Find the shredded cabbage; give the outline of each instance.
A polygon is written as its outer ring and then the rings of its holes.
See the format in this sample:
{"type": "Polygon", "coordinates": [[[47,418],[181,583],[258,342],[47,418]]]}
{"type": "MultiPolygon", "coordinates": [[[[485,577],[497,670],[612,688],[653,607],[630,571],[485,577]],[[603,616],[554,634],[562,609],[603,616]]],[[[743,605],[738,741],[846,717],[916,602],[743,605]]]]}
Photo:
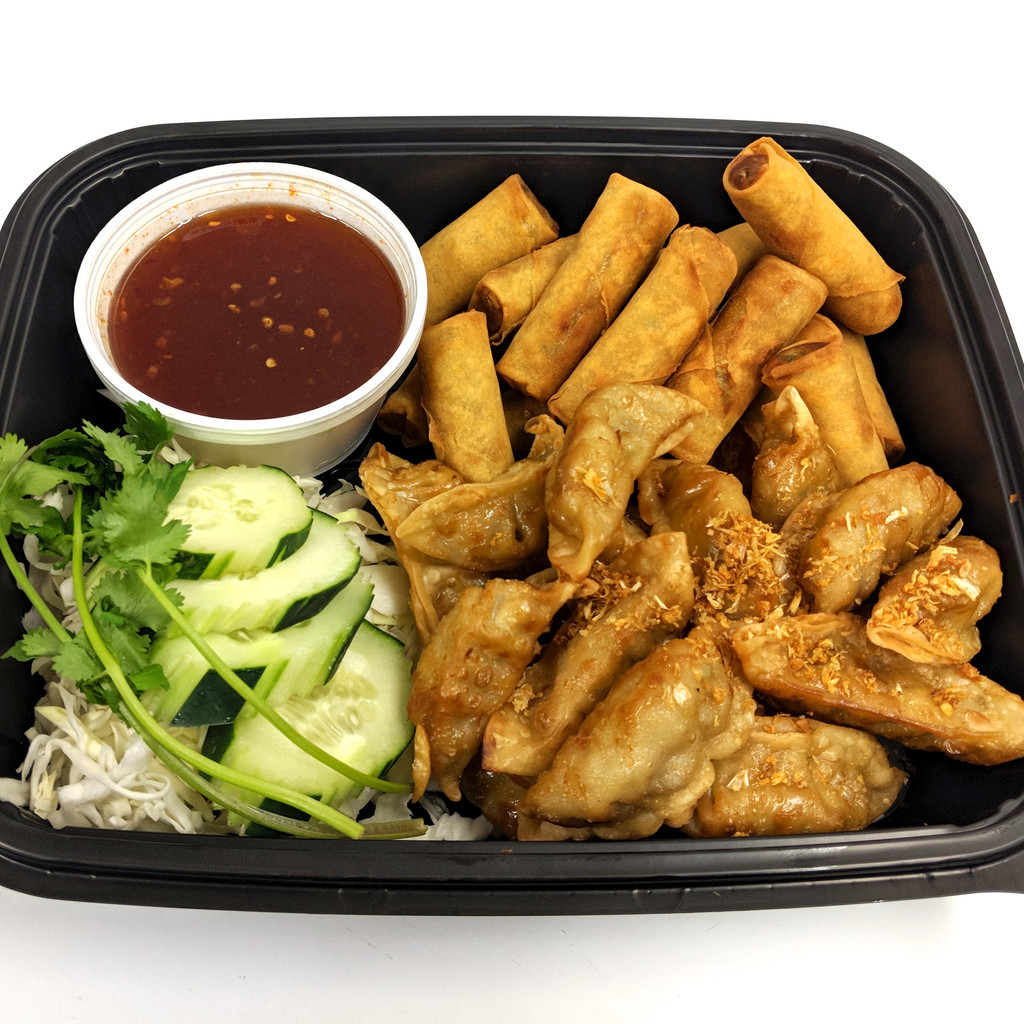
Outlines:
{"type": "MultiPolygon", "coordinates": [[[[73,682],[58,675],[46,658],[32,664],[32,671],[46,679],[45,690],[35,709],[35,725],[28,731],[29,747],[16,779],[0,779],[0,799],[31,811],[57,828],[80,826],[108,829],[173,831],[184,834],[228,832],[228,816],[182,782],[110,708],[88,703],[73,682]]],[[[348,482],[324,496],[316,478],[297,478],[310,504],[348,524],[364,561],[359,572],[373,583],[374,595],[368,619],[401,640],[412,655],[419,644],[409,600],[409,585],[387,533],[369,509],[365,492],[348,482]]],[[[70,571],[53,565],[41,556],[36,538],[26,537],[23,551],[33,583],[71,630],[78,630],[80,621],[74,601],[70,571]]],[[[421,803],[433,820],[422,839],[478,839],[490,834],[490,825],[482,818],[469,818],[450,812],[444,802],[428,794],[421,803]]],[[[408,795],[364,792],[342,809],[372,823],[411,818],[408,795]]],[[[55,491],[47,500],[66,514],[71,500],[67,490],[55,491]]],[[[174,730],[175,736],[200,748],[203,730],[174,730]]],[[[26,615],[22,625],[27,629],[42,623],[34,609],[26,615]]],[[[172,462],[185,456],[174,448],[165,455],[172,462]]]]}

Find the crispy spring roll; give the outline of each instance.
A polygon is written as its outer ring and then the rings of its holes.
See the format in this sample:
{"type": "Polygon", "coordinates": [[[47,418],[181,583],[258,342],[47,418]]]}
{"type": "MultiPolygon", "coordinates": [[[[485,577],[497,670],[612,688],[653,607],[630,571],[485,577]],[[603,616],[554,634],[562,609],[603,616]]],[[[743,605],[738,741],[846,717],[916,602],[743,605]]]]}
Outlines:
{"type": "Polygon", "coordinates": [[[840,491],[843,485],[832,451],[826,444],[810,412],[796,388],[786,385],[774,401],[762,406],[760,446],[752,464],[750,504],[753,514],[776,529],[780,528],[790,515],[805,498],[814,493],[840,491]]]}
{"type": "Polygon", "coordinates": [[[469,308],[484,312],[487,318],[488,332],[492,344],[500,344],[514,330],[519,327],[536,304],[551,279],[576,245],[577,237],[572,235],[556,239],[502,266],[487,272],[478,282],[469,301],[469,308]]]}
{"type": "Polygon", "coordinates": [[[890,268],[861,231],[812,178],[806,169],[773,139],[764,136],[744,148],[727,166],[723,178],[726,190],[743,219],[750,224],[771,252],[806,269],[827,283],[829,293],[824,310],[858,333],[869,335],[882,331],[896,320],[902,305],[900,285],[904,276],[890,268]]]}
{"type": "Polygon", "coordinates": [[[573,611],[539,659],[529,666],[510,700],[490,718],[483,737],[483,769],[536,777],[549,766],[558,748],[606,694],[620,674],[672,635],[681,635],[688,623],[693,601],[693,578],[683,533],[666,533],[644,539],[606,566],[598,565],[587,582],[598,589],[574,602],[573,611]]]}
{"type": "Polygon", "coordinates": [[[851,485],[871,474],[888,468],[887,458],[862,391],[853,357],[838,327],[826,317],[816,314],[794,340],[766,363],[762,373],[762,381],[777,395],[789,384],[797,389],[826,445],[831,449],[844,485],[851,485]]]}
{"type": "Polygon", "coordinates": [[[750,737],[738,752],[715,763],[716,777],[710,789],[698,801],[685,831],[695,837],[747,835],[791,835],[859,830],[867,827],[890,809],[907,783],[906,773],[892,765],[883,744],[862,730],[786,715],[758,717],[750,737]]]}
{"type": "Polygon", "coordinates": [[[850,330],[840,323],[840,331],[853,359],[861,389],[873,423],[889,462],[894,463],[905,453],[905,446],[898,426],[885,393],[878,379],[870,352],[865,337],[850,330]]]}
{"type": "Polygon", "coordinates": [[[678,458],[693,462],[707,462],[760,390],[763,365],[781,348],[792,341],[820,307],[827,293],[825,285],[814,276],[772,255],[762,257],[736,288],[727,303],[668,380],[666,385],[699,401],[709,412],[673,453],[678,458]]]}
{"type": "Polygon", "coordinates": [[[476,285],[483,275],[555,239],[558,235],[558,226],[519,174],[512,175],[420,246],[426,270],[428,293],[426,325],[435,324],[465,309],[476,285]]]}
{"type": "Polygon", "coordinates": [[[550,768],[542,774],[519,803],[519,839],[603,837],[611,839],[647,837],[664,825],[680,829],[691,817],[693,806],[714,779],[714,762],[737,751],[753,728],[755,706],[749,686],[732,670],[732,662],[708,632],[696,627],[684,639],[671,638],[623,674],[608,693],[558,751],[550,768]]]}
{"type": "Polygon", "coordinates": [[[932,470],[918,463],[909,463],[872,475],[840,493],[828,511],[821,526],[807,544],[801,556],[801,585],[812,597],[815,612],[837,612],[854,607],[873,593],[882,575],[889,575],[923,548],[930,546],[946,531],[961,509],[961,502],[955,491],[932,470]]]}
{"type": "Polygon", "coordinates": [[[421,797],[432,775],[447,797],[459,800],[461,774],[476,755],[488,717],[506,702],[526,667],[537,653],[537,640],[548,628],[552,618],[572,593],[574,586],[561,580],[537,585],[529,580],[493,579],[481,587],[470,587],[463,591],[426,643],[415,667],[408,707],[409,719],[415,726],[413,776],[415,799],[421,797]]]}
{"type": "Polygon", "coordinates": [[[737,262],[737,268],[735,281],[737,284],[754,265],[760,257],[767,254],[768,250],[751,226],[744,221],[742,221],[717,233],[719,238],[732,250],[737,262]]]}
{"type": "Polygon", "coordinates": [[[418,364],[414,363],[406,377],[386,398],[377,416],[377,423],[385,432],[398,436],[406,447],[415,447],[428,444],[428,427],[426,415],[422,405],[422,382],[418,364]]]}
{"type": "Polygon", "coordinates": [[[577,245],[555,274],[536,305],[516,333],[498,364],[499,373],[511,386],[545,402],[557,390],[596,338],[608,327],[648,271],[678,220],[678,212],[661,193],[614,172],[579,230],[577,245]]]}
{"type": "Polygon", "coordinates": [[[1002,591],[1002,574],[998,553],[977,537],[961,536],[941,542],[907,562],[881,589],[867,624],[867,636],[874,643],[897,652],[914,661],[932,664],[960,664],[970,661],[982,648],[976,623],[989,612],[1002,591]]]}
{"type": "Polygon", "coordinates": [[[508,469],[514,460],[497,377],[487,333],[485,314],[478,311],[466,311],[424,329],[418,352],[418,363],[422,377],[422,403],[428,420],[428,435],[438,459],[451,466],[468,482],[488,481],[508,469]]]}
{"type": "Polygon", "coordinates": [[[731,643],[753,688],[789,709],[839,724],[862,728],[915,749],[939,751],[955,759],[982,765],[998,764],[1024,757],[1024,700],[968,665],[923,665],[868,641],[862,618],[852,612],[787,616],[772,622],[743,625],[731,635],[731,643]]]}
{"type": "Polygon", "coordinates": [[[621,382],[663,384],[689,351],[717,308],[737,273],[734,253],[708,229],[686,225],[674,231],[645,279],[613,322],[595,342],[548,403],[551,413],[565,424],[572,417],[585,395],[606,384],[621,382]]]}
{"type": "Polygon", "coordinates": [[[702,411],[698,403],[664,386],[617,384],[607,386],[589,394],[566,429],[564,444],[546,482],[545,507],[549,524],[548,556],[552,566],[569,579],[582,580],[589,574],[594,562],[620,531],[637,478],[647,465],[686,435],[702,411]]]}

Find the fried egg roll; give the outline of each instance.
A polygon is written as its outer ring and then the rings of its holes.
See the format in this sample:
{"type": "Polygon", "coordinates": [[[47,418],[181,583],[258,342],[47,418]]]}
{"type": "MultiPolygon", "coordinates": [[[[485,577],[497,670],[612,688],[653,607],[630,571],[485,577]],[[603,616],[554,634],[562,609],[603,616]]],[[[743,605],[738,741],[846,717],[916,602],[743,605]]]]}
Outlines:
{"type": "Polygon", "coordinates": [[[732,645],[743,666],[743,673],[757,691],[792,710],[837,724],[858,727],[916,749],[940,752],[971,764],[992,765],[1024,757],[1024,700],[968,665],[923,665],[869,642],[862,618],[854,613],[791,615],[772,622],[743,625],[731,635],[732,645]]]}
{"type": "Polygon", "coordinates": [[[481,310],[486,315],[490,340],[495,345],[502,343],[511,332],[519,327],[536,304],[555,273],[575,247],[577,240],[575,234],[556,239],[502,266],[487,272],[476,285],[469,301],[469,309],[481,310]]]}
{"type": "Polygon", "coordinates": [[[895,463],[905,453],[905,444],[883,388],[878,379],[871,354],[864,336],[850,330],[841,324],[838,325],[857,371],[857,377],[874,426],[890,464],[895,463]]]}
{"type": "Polygon", "coordinates": [[[455,469],[466,480],[472,482],[487,481],[508,469],[514,461],[504,410],[487,332],[485,315],[478,311],[466,311],[424,329],[418,352],[418,364],[422,377],[422,404],[427,417],[429,438],[438,459],[455,469]]]}
{"type": "Polygon", "coordinates": [[[770,357],[793,339],[819,309],[827,294],[826,287],[818,278],[772,255],[762,257],[745,277],[670,378],[667,386],[700,402],[708,413],[672,454],[685,461],[707,463],[760,390],[762,369],[770,357]]]}
{"type": "Polygon", "coordinates": [[[798,336],[769,360],[762,371],[762,381],[777,395],[788,385],[795,387],[806,405],[823,440],[832,452],[844,485],[850,485],[871,474],[888,468],[888,461],[862,390],[853,356],[838,327],[830,319],[816,313],[798,336]]]}
{"type": "Polygon", "coordinates": [[[498,364],[499,373],[511,386],[545,402],[555,393],[593,342],[607,328],[644,277],[679,219],[673,205],[659,192],[617,173],[612,174],[580,229],[576,247],[559,268],[535,306],[516,333],[498,364]]]}
{"type": "Polygon", "coordinates": [[[717,233],[720,240],[728,246],[733,252],[737,262],[737,267],[735,283],[739,282],[754,265],[760,257],[767,254],[768,250],[751,226],[744,221],[742,221],[717,233]]]}
{"type": "Polygon", "coordinates": [[[858,333],[869,335],[882,331],[896,320],[902,305],[900,285],[904,276],[890,268],[861,231],[812,178],[805,168],[773,139],[764,136],[744,148],[728,165],[723,175],[724,187],[744,220],[749,223],[771,252],[806,269],[826,283],[829,291],[824,311],[858,333]]]}
{"type": "Polygon", "coordinates": [[[429,239],[420,248],[426,271],[428,289],[426,325],[435,324],[466,308],[475,287],[483,275],[555,239],[559,227],[519,174],[512,174],[498,186],[429,239]]]}
{"type": "Polygon", "coordinates": [[[550,412],[564,423],[570,419],[585,396],[602,385],[619,382],[663,384],[696,341],[736,276],[736,260],[731,250],[706,228],[686,226],[674,231],[645,279],[610,326],[602,333],[548,403],[550,412]]]}

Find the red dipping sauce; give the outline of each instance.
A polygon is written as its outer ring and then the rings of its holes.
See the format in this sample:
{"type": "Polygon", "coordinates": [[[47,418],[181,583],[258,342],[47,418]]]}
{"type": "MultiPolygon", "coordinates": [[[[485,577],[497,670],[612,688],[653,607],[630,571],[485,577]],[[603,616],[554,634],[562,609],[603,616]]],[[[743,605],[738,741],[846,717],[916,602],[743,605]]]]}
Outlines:
{"type": "Polygon", "coordinates": [[[234,419],[274,418],[303,412],[331,403],[368,381],[396,351],[404,331],[404,302],[398,277],[382,253],[358,231],[328,216],[278,203],[228,209],[190,221],[149,247],[129,270],[113,300],[108,330],[112,358],[125,379],[156,402],[201,415],[234,419]]]}

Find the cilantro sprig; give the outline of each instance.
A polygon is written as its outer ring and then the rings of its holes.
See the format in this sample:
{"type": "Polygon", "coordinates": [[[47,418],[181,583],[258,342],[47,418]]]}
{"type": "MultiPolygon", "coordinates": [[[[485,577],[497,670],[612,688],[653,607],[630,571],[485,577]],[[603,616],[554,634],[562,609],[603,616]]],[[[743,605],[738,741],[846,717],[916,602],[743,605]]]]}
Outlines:
{"type": "MultiPolygon", "coordinates": [[[[244,818],[290,834],[363,836],[366,828],[325,803],[294,790],[225,767],[179,741],[154,719],[139,697],[148,689],[168,687],[162,668],[148,659],[153,636],[173,620],[230,687],[302,750],[352,780],[380,791],[406,791],[409,787],[362,773],[312,744],[225,664],[181,613],[181,595],[172,587],[178,571],[176,557],[188,535],[188,525],[168,518],[169,506],[191,465],[159,458],[173,432],[160,412],[143,403],[126,405],[124,430],[108,431],[89,423],[61,433],[32,448],[14,434],[0,438],[0,554],[16,582],[38,612],[44,625],[31,629],[3,656],[26,660],[51,657],[55,670],[74,681],[90,702],[109,704],[170,768],[197,791],[244,818]],[[70,564],[75,597],[82,624],[79,632],[68,631],[41,597],[15,555],[9,538],[35,535],[42,550],[60,565],[70,564]],[[250,791],[308,814],[319,826],[267,812],[228,792],[222,785],[250,791]],[[70,493],[74,510],[66,519],[54,504],[41,497],[62,489],[70,493]],[[87,575],[87,567],[98,563],[104,571],[87,575]]],[[[420,824],[411,821],[373,835],[420,835],[420,824]]]]}

